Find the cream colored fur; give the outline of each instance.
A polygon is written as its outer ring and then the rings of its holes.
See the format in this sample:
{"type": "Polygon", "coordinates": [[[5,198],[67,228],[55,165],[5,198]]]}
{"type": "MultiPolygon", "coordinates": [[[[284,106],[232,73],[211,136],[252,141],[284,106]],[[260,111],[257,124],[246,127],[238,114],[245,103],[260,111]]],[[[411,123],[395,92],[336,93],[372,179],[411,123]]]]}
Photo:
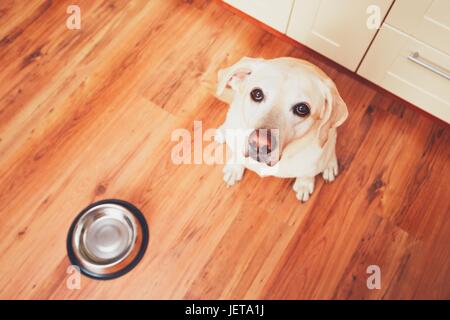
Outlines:
{"type": "Polygon", "coordinates": [[[293,188],[299,201],[307,201],[314,189],[314,180],[316,175],[321,173],[325,181],[333,181],[338,173],[338,164],[335,150],[337,135],[336,128],[344,122],[348,115],[347,108],[331,79],[317,67],[303,60],[291,58],[281,58],[269,60],[249,58],[244,58],[230,67],[219,71],[216,96],[230,105],[225,122],[217,129],[216,142],[225,143],[231,148],[233,155],[224,167],[224,180],[230,187],[242,178],[245,168],[253,171],[262,176],[273,176],[283,178],[296,178],[293,188]],[[229,133],[233,130],[241,130],[245,140],[250,132],[258,128],[275,128],[279,130],[281,147],[279,161],[272,167],[245,156],[244,147],[235,143],[229,133]],[[291,109],[293,105],[300,102],[306,102],[310,107],[311,113],[308,117],[300,118],[292,113],[291,109]],[[257,86],[265,92],[265,101],[258,104],[251,100],[250,91],[257,86]]]}

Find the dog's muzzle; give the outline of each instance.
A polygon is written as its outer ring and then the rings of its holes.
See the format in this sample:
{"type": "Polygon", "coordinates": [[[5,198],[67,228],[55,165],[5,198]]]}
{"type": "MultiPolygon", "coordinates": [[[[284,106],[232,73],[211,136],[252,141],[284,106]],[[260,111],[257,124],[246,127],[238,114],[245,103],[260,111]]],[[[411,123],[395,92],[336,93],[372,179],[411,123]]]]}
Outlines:
{"type": "Polygon", "coordinates": [[[272,166],[279,160],[279,145],[278,130],[274,129],[255,129],[249,136],[248,140],[247,155],[253,159],[259,162],[272,166]]]}

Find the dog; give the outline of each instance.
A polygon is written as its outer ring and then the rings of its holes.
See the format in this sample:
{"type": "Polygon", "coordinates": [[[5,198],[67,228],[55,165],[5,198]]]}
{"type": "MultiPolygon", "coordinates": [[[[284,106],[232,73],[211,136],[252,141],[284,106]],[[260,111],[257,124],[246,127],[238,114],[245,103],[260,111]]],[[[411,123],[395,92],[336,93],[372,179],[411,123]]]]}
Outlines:
{"type": "Polygon", "coordinates": [[[217,130],[214,138],[217,143],[226,143],[233,152],[223,168],[225,184],[232,186],[241,179],[246,168],[251,170],[262,176],[272,176],[284,178],[296,178],[293,186],[297,199],[305,203],[314,191],[315,176],[321,172],[326,182],[333,182],[338,173],[338,163],[335,150],[337,135],[337,128],[348,118],[348,110],[333,81],[319,68],[304,60],[292,58],[265,59],[244,57],[232,66],[219,70],[216,96],[230,105],[225,121],[217,130]],[[239,139],[242,143],[237,143],[233,132],[240,132],[239,139]]]}

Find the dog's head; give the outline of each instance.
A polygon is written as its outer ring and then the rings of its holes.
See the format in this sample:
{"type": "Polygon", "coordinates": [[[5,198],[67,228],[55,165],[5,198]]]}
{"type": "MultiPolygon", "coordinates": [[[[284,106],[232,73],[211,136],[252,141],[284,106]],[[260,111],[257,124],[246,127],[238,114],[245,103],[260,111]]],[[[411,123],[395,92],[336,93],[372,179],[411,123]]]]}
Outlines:
{"type": "Polygon", "coordinates": [[[227,100],[235,107],[239,108],[246,126],[251,129],[248,138],[247,154],[256,160],[273,166],[280,158],[284,149],[291,143],[310,134],[315,134],[321,148],[327,143],[329,130],[338,127],[346,120],[348,113],[346,105],[340,96],[333,81],[314,65],[302,60],[290,58],[284,58],[269,60],[248,58],[244,58],[230,67],[219,71],[217,97],[227,100]]]}

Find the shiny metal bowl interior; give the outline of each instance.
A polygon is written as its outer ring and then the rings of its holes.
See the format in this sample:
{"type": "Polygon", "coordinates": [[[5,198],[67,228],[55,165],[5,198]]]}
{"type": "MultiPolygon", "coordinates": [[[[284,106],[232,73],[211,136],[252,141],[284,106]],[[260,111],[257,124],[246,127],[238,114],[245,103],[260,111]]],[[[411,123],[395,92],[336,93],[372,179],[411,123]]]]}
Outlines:
{"type": "Polygon", "coordinates": [[[147,245],[148,232],[146,223],[142,224],[143,215],[139,219],[133,211],[134,207],[130,208],[125,207],[121,201],[117,201],[109,203],[104,201],[93,205],[77,217],[69,233],[68,245],[69,257],[86,274],[95,278],[113,278],[125,273],[124,271],[133,263],[136,263],[136,259],[140,259],[139,254],[142,254],[142,247],[147,245]]]}

